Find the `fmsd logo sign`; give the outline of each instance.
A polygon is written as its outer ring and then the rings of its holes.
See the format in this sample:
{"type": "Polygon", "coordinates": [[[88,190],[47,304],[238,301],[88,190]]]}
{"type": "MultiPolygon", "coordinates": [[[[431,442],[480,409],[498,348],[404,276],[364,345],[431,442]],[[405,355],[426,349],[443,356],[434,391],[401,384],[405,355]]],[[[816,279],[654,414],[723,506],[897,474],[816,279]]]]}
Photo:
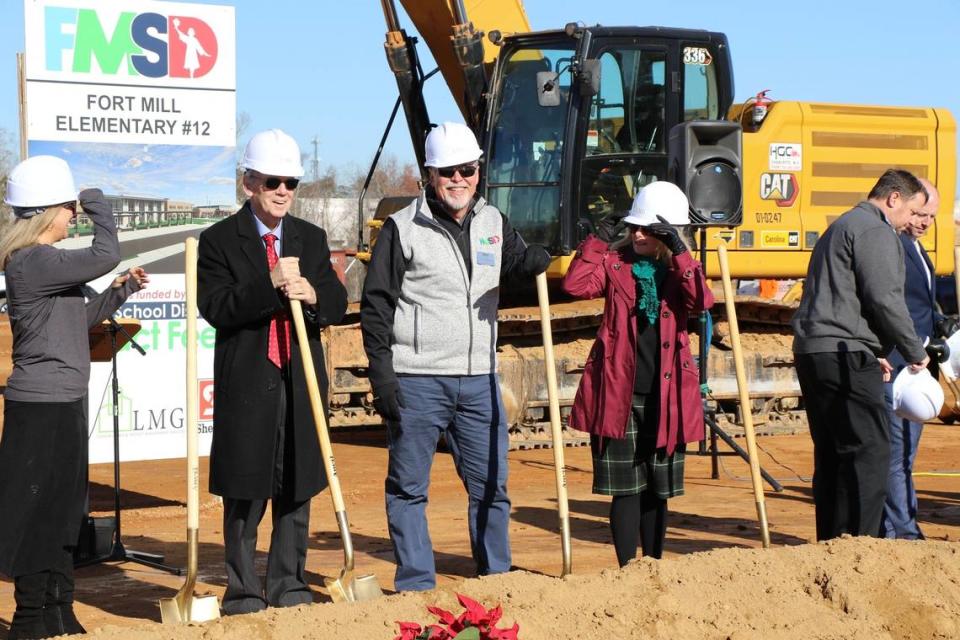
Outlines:
{"type": "Polygon", "coordinates": [[[197,17],[168,15],[152,12],[121,12],[113,25],[105,23],[96,9],[53,6],[44,7],[45,57],[47,71],[71,71],[75,73],[91,73],[95,58],[100,72],[109,75],[125,74],[131,76],[189,78],[198,78],[207,74],[217,63],[218,45],[216,34],[207,23],[197,17]]]}

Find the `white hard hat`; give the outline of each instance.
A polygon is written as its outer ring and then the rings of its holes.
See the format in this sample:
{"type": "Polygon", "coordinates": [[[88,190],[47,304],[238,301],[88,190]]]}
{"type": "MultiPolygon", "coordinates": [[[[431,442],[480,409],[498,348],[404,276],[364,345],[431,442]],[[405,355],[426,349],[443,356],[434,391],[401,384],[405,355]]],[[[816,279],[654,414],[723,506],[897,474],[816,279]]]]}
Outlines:
{"type": "MultiPolygon", "coordinates": [[[[76,200],[77,194],[71,170],[66,162],[58,157],[47,155],[39,155],[27,159],[17,165],[8,176],[5,203],[17,209],[31,209],[34,213],[49,206],[76,200]]],[[[21,216],[15,211],[19,217],[29,217],[29,215],[21,216]]]]}
{"type": "Polygon", "coordinates": [[[246,145],[242,165],[246,169],[251,169],[265,175],[300,178],[305,174],[302,166],[299,146],[293,138],[278,128],[256,133],[246,145]]]}
{"type": "Polygon", "coordinates": [[[629,214],[623,219],[624,223],[639,226],[648,226],[659,222],[656,216],[661,216],[669,223],[675,226],[689,224],[689,204],[686,196],[681,189],[672,183],[664,181],[655,181],[642,188],[634,198],[629,214]]]}
{"type": "Polygon", "coordinates": [[[897,376],[893,383],[893,407],[895,414],[910,421],[921,423],[932,419],[938,415],[944,402],[944,391],[926,368],[916,373],[905,367],[897,376]]]}
{"type": "Polygon", "coordinates": [[[472,130],[463,123],[445,122],[431,130],[425,141],[425,166],[430,167],[451,167],[478,160],[483,153],[472,130]]]}

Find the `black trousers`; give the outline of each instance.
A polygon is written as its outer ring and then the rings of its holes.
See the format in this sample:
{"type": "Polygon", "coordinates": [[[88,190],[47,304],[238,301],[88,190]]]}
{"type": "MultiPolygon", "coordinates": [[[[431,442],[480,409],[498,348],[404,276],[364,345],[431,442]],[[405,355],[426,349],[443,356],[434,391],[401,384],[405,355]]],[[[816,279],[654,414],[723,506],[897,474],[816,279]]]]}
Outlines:
{"type": "Polygon", "coordinates": [[[797,354],[795,359],[797,372],[804,398],[811,436],[814,444],[814,465],[813,492],[815,505],[817,540],[824,540],[838,537],[843,534],[878,536],[885,498],[890,451],[888,418],[883,393],[882,376],[877,358],[865,351],[797,354]]]}
{"type": "Polygon", "coordinates": [[[268,557],[265,589],[255,567],[255,557],[257,542],[257,528],[265,512],[267,500],[251,500],[224,498],[224,533],[227,576],[228,582],[222,605],[225,615],[255,612],[270,606],[279,607],[294,606],[313,602],[313,595],[305,579],[305,571],[310,501],[295,502],[282,496],[272,498],[272,531],[268,557]]]}
{"type": "Polygon", "coordinates": [[[65,547],[74,547],[78,540],[87,486],[87,420],[84,400],[80,399],[69,402],[24,402],[7,399],[4,408],[4,426],[0,449],[0,572],[12,577],[46,571],[56,566],[65,547]]]}
{"type": "Polygon", "coordinates": [[[294,482],[293,426],[287,419],[292,416],[288,401],[290,397],[289,378],[285,376],[285,384],[280,386],[281,399],[277,422],[273,494],[271,498],[272,520],[271,540],[268,557],[265,589],[256,571],[255,564],[258,526],[264,516],[268,499],[249,499],[224,496],[224,542],[227,577],[227,588],[222,601],[223,612],[228,615],[260,611],[268,606],[279,607],[294,606],[313,602],[312,593],[305,579],[305,571],[309,518],[310,500],[293,500],[294,482]]]}

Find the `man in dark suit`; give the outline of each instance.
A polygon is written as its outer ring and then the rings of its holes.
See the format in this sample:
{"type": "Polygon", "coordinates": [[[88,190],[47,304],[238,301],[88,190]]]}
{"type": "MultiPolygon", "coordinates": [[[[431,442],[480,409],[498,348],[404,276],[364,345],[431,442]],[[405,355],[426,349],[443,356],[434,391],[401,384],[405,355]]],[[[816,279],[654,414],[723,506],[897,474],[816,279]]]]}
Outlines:
{"type": "MultiPolygon", "coordinates": [[[[918,337],[927,345],[933,340],[951,335],[956,329],[956,321],[940,314],[936,308],[936,279],[934,266],[919,239],[924,236],[935,219],[940,200],[936,187],[926,179],[919,178],[928,196],[926,204],[917,211],[899,237],[904,249],[905,276],[904,289],[905,301],[918,337]]],[[[893,411],[892,381],[885,384],[885,397],[889,410],[891,456],[886,495],[880,533],[881,537],[905,539],[924,539],[916,520],[918,503],[912,479],[912,470],[923,425],[897,416],[893,411]]],[[[889,356],[890,364],[895,368],[892,379],[907,363],[895,349],[889,356]]]]}
{"type": "Polygon", "coordinates": [[[325,232],[315,225],[288,215],[302,171],[298,143],[278,129],[257,133],[247,145],[243,161],[243,188],[249,199],[238,212],[205,230],[200,236],[198,266],[198,306],[203,317],[216,329],[215,361],[214,430],[210,461],[210,491],[223,497],[225,558],[228,582],[222,605],[225,614],[249,613],[271,606],[291,606],[313,602],[312,594],[304,576],[310,499],[326,486],[298,343],[292,329],[288,300],[299,299],[303,305],[315,368],[323,390],[327,385],[320,335],[321,327],[340,321],[346,307],[346,292],[332,268],[325,232]],[[273,526],[264,588],[254,566],[258,525],[265,512],[267,500],[271,501],[273,526]]]}

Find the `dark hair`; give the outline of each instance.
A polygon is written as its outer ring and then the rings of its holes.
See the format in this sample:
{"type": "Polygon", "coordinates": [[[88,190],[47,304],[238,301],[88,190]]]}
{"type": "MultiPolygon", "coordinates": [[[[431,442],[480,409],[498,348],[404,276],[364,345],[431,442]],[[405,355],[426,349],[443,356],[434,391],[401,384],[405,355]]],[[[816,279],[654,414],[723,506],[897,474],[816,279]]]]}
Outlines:
{"type": "Polygon", "coordinates": [[[923,193],[926,201],[929,196],[920,181],[911,173],[902,169],[888,169],[879,179],[868,195],[868,199],[884,199],[894,192],[899,192],[903,198],[909,199],[918,193],[923,193]]]}

